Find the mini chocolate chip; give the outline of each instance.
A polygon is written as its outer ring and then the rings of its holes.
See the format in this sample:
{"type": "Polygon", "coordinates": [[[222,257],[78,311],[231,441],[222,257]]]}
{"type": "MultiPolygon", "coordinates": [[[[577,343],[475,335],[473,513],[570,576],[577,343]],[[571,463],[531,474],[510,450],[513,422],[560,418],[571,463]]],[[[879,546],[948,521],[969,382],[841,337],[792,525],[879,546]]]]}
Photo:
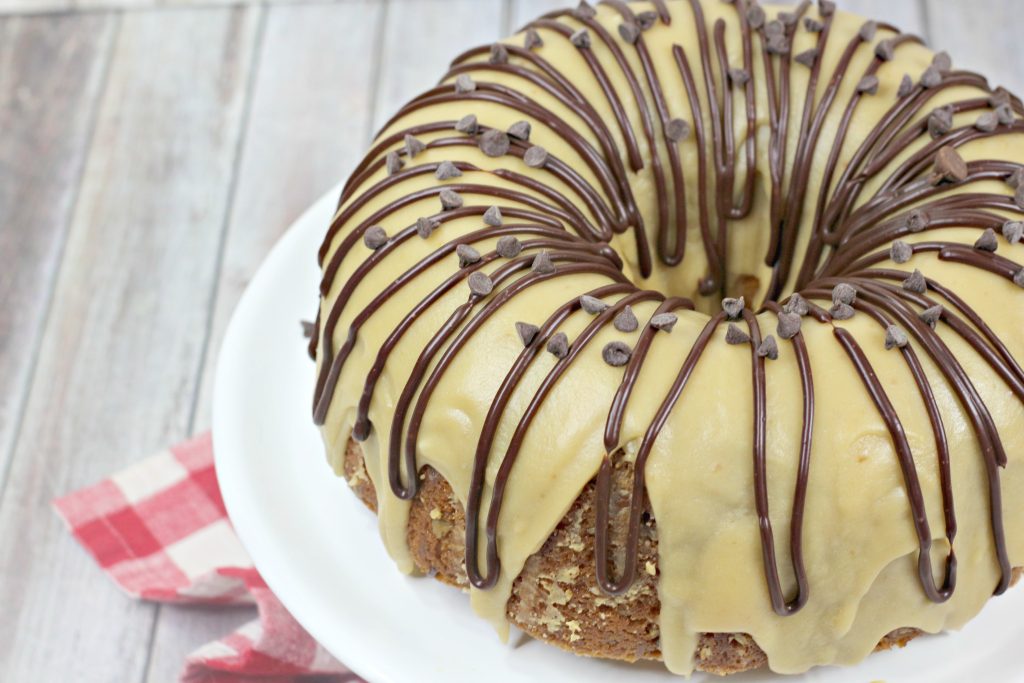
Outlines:
{"type": "Polygon", "coordinates": [[[910,244],[901,240],[895,240],[890,247],[890,259],[898,264],[903,264],[910,260],[913,254],[913,249],[910,244]]]}
{"type": "Polygon", "coordinates": [[[999,126],[999,120],[997,115],[993,110],[979,115],[974,124],[975,128],[983,132],[992,132],[999,126]]]}
{"type": "Polygon", "coordinates": [[[567,335],[563,332],[558,332],[550,338],[546,346],[547,351],[559,359],[563,359],[569,354],[569,347],[567,335]]]}
{"type": "Polygon", "coordinates": [[[612,341],[605,345],[602,351],[602,359],[609,365],[615,367],[620,367],[626,365],[629,361],[632,352],[629,346],[620,341],[612,341]]]}
{"type": "Polygon", "coordinates": [[[909,75],[905,74],[902,78],[897,91],[898,98],[905,98],[913,92],[914,86],[912,79],[909,75]]]}
{"type": "Polygon", "coordinates": [[[639,322],[631,307],[628,304],[621,312],[616,315],[613,321],[613,326],[618,330],[622,332],[632,332],[638,329],[639,322]]]}
{"type": "Polygon", "coordinates": [[[919,209],[915,209],[910,211],[907,218],[907,227],[910,232],[914,233],[918,233],[924,230],[930,223],[930,215],[925,210],[919,209]]]}
{"type": "Polygon", "coordinates": [[[1011,95],[1008,90],[1001,86],[999,86],[991,93],[988,99],[989,106],[996,107],[1003,105],[1010,105],[1012,101],[1011,95]]]}
{"type": "Polygon", "coordinates": [[[793,26],[798,22],[798,17],[796,13],[792,12],[787,12],[783,11],[778,14],[778,20],[782,22],[786,26],[793,26]]]}
{"type": "Polygon", "coordinates": [[[439,193],[439,197],[443,210],[451,210],[459,208],[463,206],[463,198],[456,192],[446,188],[439,193]]]}
{"type": "Polygon", "coordinates": [[[855,287],[847,283],[839,283],[832,289],[832,297],[833,303],[853,304],[856,300],[857,295],[857,291],[855,287]]]}
{"type": "Polygon", "coordinates": [[[941,84],[942,80],[942,74],[934,65],[928,67],[923,73],[921,79],[921,85],[927,88],[934,88],[941,84]]]}
{"type": "Polygon", "coordinates": [[[863,77],[859,82],[857,86],[857,92],[872,95],[876,94],[878,91],[880,82],[877,76],[872,74],[863,77]]]}
{"type": "Polygon", "coordinates": [[[445,180],[457,177],[462,176],[462,172],[455,166],[453,162],[445,160],[438,165],[435,171],[435,177],[439,180],[445,180]]]}
{"type": "Polygon", "coordinates": [[[524,141],[528,141],[531,133],[531,126],[529,122],[525,121],[517,121],[510,126],[507,133],[510,137],[524,141]]]}
{"type": "Polygon", "coordinates": [[[435,219],[427,217],[419,217],[416,222],[416,230],[418,235],[422,238],[427,238],[439,227],[440,223],[435,219]]]}
{"type": "Polygon", "coordinates": [[[678,321],[678,317],[674,314],[670,313],[660,313],[653,316],[650,320],[650,325],[655,329],[667,332],[671,332],[678,321]]]}
{"type": "Polygon", "coordinates": [[[486,155],[490,157],[500,157],[507,153],[510,147],[510,141],[507,134],[497,129],[491,129],[479,136],[478,145],[481,151],[486,155]]]}
{"type": "Polygon", "coordinates": [[[821,22],[811,17],[806,17],[804,20],[804,27],[808,32],[817,33],[823,30],[824,26],[821,22]]]}
{"type": "Polygon", "coordinates": [[[1024,222],[1016,221],[1006,221],[1003,225],[1001,231],[1003,235],[1011,245],[1020,242],[1024,236],[1024,222]]]}
{"type": "Polygon", "coordinates": [[[934,328],[938,322],[940,320],[944,310],[942,305],[937,304],[922,311],[919,315],[920,319],[932,328],[934,328]]]}
{"type": "Polygon", "coordinates": [[[733,68],[728,71],[729,80],[734,84],[738,86],[744,86],[750,79],[750,75],[746,70],[739,68],[733,68]]]}
{"type": "Polygon", "coordinates": [[[481,271],[476,271],[469,276],[468,281],[469,288],[473,294],[480,296],[485,296],[489,294],[493,291],[494,285],[490,277],[481,271]]]}
{"type": "Polygon", "coordinates": [[[590,19],[596,16],[597,12],[586,0],[581,0],[576,8],[571,12],[577,19],[590,19]]]}
{"type": "Polygon", "coordinates": [[[869,42],[874,39],[878,27],[876,22],[872,21],[867,21],[859,28],[858,34],[861,40],[865,42],[869,42]]]}
{"type": "Polygon", "coordinates": [[[833,319],[841,321],[853,318],[855,314],[855,310],[851,305],[843,303],[834,303],[830,309],[830,314],[833,319]]]}
{"type": "Polygon", "coordinates": [[[820,51],[816,48],[812,48],[799,53],[794,57],[794,61],[808,68],[812,67],[817,59],[820,51]]]}
{"type": "Polygon", "coordinates": [[[515,327],[517,334],[525,347],[529,347],[536,337],[539,332],[539,328],[535,325],[524,322],[516,322],[515,327]]]}
{"type": "Polygon", "coordinates": [[[618,25],[618,33],[624,41],[630,44],[635,44],[641,35],[641,30],[639,26],[631,21],[618,25]]]}
{"type": "Polygon", "coordinates": [[[754,4],[749,6],[746,13],[746,18],[748,23],[751,28],[756,30],[764,25],[766,16],[763,8],[760,5],[754,4]]]}
{"type": "Polygon", "coordinates": [[[950,131],[953,125],[953,112],[951,107],[938,107],[929,114],[927,121],[928,132],[933,139],[940,137],[950,131]]]}
{"type": "Polygon", "coordinates": [[[1003,125],[1012,125],[1015,120],[1015,115],[1012,107],[1008,104],[1001,104],[996,107],[995,112],[998,122],[1003,125]]]}
{"type": "Polygon", "coordinates": [[[309,339],[313,336],[316,331],[316,325],[312,322],[304,320],[300,320],[300,325],[302,333],[304,339],[309,339]]]}
{"type": "Polygon", "coordinates": [[[539,274],[550,274],[555,272],[555,267],[548,252],[546,251],[541,251],[534,259],[531,266],[532,271],[539,274]]]}
{"type": "Polygon", "coordinates": [[[606,310],[609,306],[607,303],[591,295],[582,295],[579,300],[582,309],[589,314],[596,315],[606,310]]]}
{"type": "Polygon", "coordinates": [[[726,334],[725,340],[728,344],[735,345],[747,343],[750,341],[749,335],[741,330],[735,323],[729,323],[726,334]]]}
{"type": "Polygon", "coordinates": [[[879,42],[875,48],[875,54],[877,58],[883,61],[891,61],[895,55],[895,50],[893,41],[890,38],[879,42]]]}
{"type": "Polygon", "coordinates": [[[890,325],[886,328],[885,343],[885,348],[889,350],[895,347],[903,348],[909,343],[909,339],[907,335],[901,328],[896,325],[890,325]]]}
{"type": "Polygon", "coordinates": [[[477,86],[476,82],[467,74],[459,74],[456,78],[454,88],[455,86],[455,92],[459,94],[464,94],[472,92],[476,90],[477,86]]]}
{"type": "Polygon", "coordinates": [[[995,232],[992,228],[986,228],[982,234],[973,245],[975,249],[987,252],[994,252],[998,249],[998,244],[995,232]]]}
{"type": "Polygon", "coordinates": [[[1018,208],[1024,209],[1024,185],[1021,185],[1016,188],[1014,195],[1014,200],[1018,208]]]}
{"type": "Polygon", "coordinates": [[[772,335],[766,335],[756,350],[758,357],[765,357],[771,360],[777,360],[779,355],[778,343],[772,335]]]}
{"type": "Polygon", "coordinates": [[[588,29],[581,28],[573,33],[570,37],[570,42],[578,48],[583,49],[591,48],[591,39],[588,29]]]}
{"type": "Polygon", "coordinates": [[[385,160],[386,170],[389,176],[398,173],[404,165],[404,162],[396,151],[391,151],[386,154],[385,160]]]}
{"type": "Polygon", "coordinates": [[[495,206],[491,206],[483,213],[483,222],[487,225],[494,227],[500,227],[504,221],[499,207],[495,206]]]}
{"type": "Polygon", "coordinates": [[[410,160],[426,149],[426,145],[412,135],[406,134],[404,137],[404,143],[406,154],[410,160]]]}
{"type": "Polygon", "coordinates": [[[363,241],[366,247],[372,250],[376,250],[387,244],[389,238],[383,227],[376,225],[368,228],[363,235],[363,241]]]}
{"type": "Polygon", "coordinates": [[[495,249],[497,254],[503,258],[514,258],[520,254],[522,250],[522,244],[516,237],[509,235],[498,238],[495,249]]]}
{"type": "Polygon", "coordinates": [[[476,134],[478,127],[477,117],[473,114],[468,114],[461,118],[455,125],[455,131],[471,135],[476,134]]]}
{"type": "Polygon", "coordinates": [[[932,61],[932,65],[941,73],[946,73],[952,69],[952,60],[950,55],[947,52],[943,51],[935,54],[932,61]]]}
{"type": "Polygon", "coordinates": [[[831,16],[835,11],[836,7],[836,3],[831,0],[819,0],[819,11],[820,15],[824,17],[831,16]]]}
{"type": "Polygon", "coordinates": [[[729,320],[736,320],[741,316],[745,306],[745,301],[744,297],[734,298],[728,297],[730,298],[724,298],[721,303],[722,308],[729,320]]]}
{"type": "Polygon", "coordinates": [[[635,18],[639,27],[642,31],[646,31],[654,26],[658,19],[657,13],[653,11],[644,11],[637,14],[635,18]]]}
{"type": "Polygon", "coordinates": [[[684,120],[679,118],[669,120],[665,127],[665,134],[668,139],[673,142],[678,142],[688,137],[690,133],[690,124],[684,120]]]}
{"type": "Polygon", "coordinates": [[[1018,188],[1024,185],[1024,168],[1018,168],[1006,178],[1006,183],[1012,188],[1018,188]]]}
{"type": "Polygon", "coordinates": [[[769,54],[780,55],[786,55],[790,50],[790,44],[785,35],[773,35],[768,37],[767,46],[767,50],[769,54]]]}
{"type": "Polygon", "coordinates": [[[507,64],[509,60],[509,54],[505,45],[501,43],[495,43],[490,47],[489,63],[501,65],[502,64],[507,64]]]}
{"type": "Polygon", "coordinates": [[[1015,274],[1013,278],[1013,283],[1023,288],[1024,288],[1024,268],[1023,268],[1015,274]]]}
{"type": "Polygon", "coordinates": [[[542,168],[546,165],[548,158],[548,152],[542,146],[534,145],[527,149],[523,157],[523,161],[528,167],[535,168],[542,168]]]}
{"type": "Polygon", "coordinates": [[[778,316],[777,333],[779,337],[786,340],[794,338],[800,331],[802,320],[801,316],[794,313],[780,312],[778,316]]]}
{"type": "Polygon", "coordinates": [[[476,263],[481,260],[481,255],[477,249],[467,244],[458,244],[455,251],[458,258],[460,268],[464,268],[468,266],[476,263]]]}
{"type": "Polygon", "coordinates": [[[767,22],[764,27],[764,34],[770,37],[785,35],[785,26],[780,20],[776,19],[767,22]]]}
{"type": "Polygon", "coordinates": [[[922,294],[927,291],[927,283],[925,278],[919,269],[915,269],[902,283],[902,288],[907,291],[922,294]]]}
{"type": "Polygon", "coordinates": [[[525,32],[524,41],[524,48],[531,50],[535,48],[543,46],[543,41],[538,32],[533,29],[529,29],[525,32]]]}
{"type": "Polygon", "coordinates": [[[795,314],[801,316],[806,315],[809,311],[809,306],[806,300],[798,293],[793,293],[789,298],[786,304],[782,308],[783,312],[795,314]]]}
{"type": "Polygon", "coordinates": [[[968,175],[968,169],[966,163],[954,147],[947,145],[939,149],[935,156],[933,183],[937,184],[945,180],[956,182],[964,181],[968,175]]]}

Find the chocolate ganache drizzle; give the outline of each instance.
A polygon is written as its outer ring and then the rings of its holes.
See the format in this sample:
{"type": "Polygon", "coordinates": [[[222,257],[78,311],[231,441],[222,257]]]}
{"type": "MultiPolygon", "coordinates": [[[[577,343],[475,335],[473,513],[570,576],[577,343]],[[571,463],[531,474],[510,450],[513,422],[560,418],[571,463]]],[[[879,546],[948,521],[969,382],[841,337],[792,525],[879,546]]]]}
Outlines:
{"type": "Polygon", "coordinates": [[[807,578],[805,506],[814,463],[817,376],[807,327],[830,329],[835,344],[867,394],[891,443],[917,543],[917,576],[923,594],[934,604],[949,600],[957,586],[957,515],[948,431],[949,405],[957,405],[980,448],[999,594],[1012,579],[1000,481],[1008,460],[999,427],[958,350],[966,347],[986,362],[1012,399],[1024,403],[1024,370],[988,316],[930,270],[943,263],[1006,282],[1021,305],[1024,168],[1017,161],[988,158],[986,142],[1024,133],[1024,104],[977,74],[954,69],[947,55],[926,53],[919,39],[883,22],[839,27],[833,2],[771,10],[749,0],[731,0],[712,11],[702,0],[607,1],[543,15],[507,42],[472,49],[456,58],[446,78],[395,113],[347,183],[320,252],[322,302],[309,350],[319,363],[312,415],[324,425],[345,372],[363,386],[351,418],[351,439],[380,441],[390,495],[410,501],[420,485],[418,441],[445,377],[504,310],[534,296],[536,316],[508,330],[519,347],[511,364],[501,368],[472,452],[466,498],[466,574],[478,590],[494,587],[502,570],[498,529],[505,495],[530,430],[562,378],[584,363],[602,362],[620,374],[611,402],[591,407],[607,415],[596,482],[595,570],[601,592],[621,596],[636,582],[639,533],[647,505],[647,460],[713,344],[747,347],[751,376],[753,500],[768,598],[776,615],[795,615],[820,588],[807,578]],[[882,338],[886,349],[902,358],[931,429],[945,538],[941,578],[934,572],[933,537],[915,447],[900,417],[904,410],[871,360],[882,338]],[[623,425],[643,383],[650,352],[684,318],[703,321],[689,350],[664,372],[674,376],[635,443],[624,442],[623,425]],[[769,410],[797,411],[801,426],[791,458],[796,462],[787,533],[788,553],[776,547],[771,511],[769,410]],[[627,453],[632,464],[623,558],[612,557],[612,470],[627,453]],[[372,405],[393,355],[413,338],[414,360],[394,391],[386,430],[378,430],[372,405]],[[802,400],[789,406],[771,400],[767,367],[789,353],[802,400]],[[672,35],[667,57],[647,44],[656,31],[672,35]],[[383,268],[387,283],[369,295],[356,295],[383,268]],[[740,241],[764,246],[755,260],[735,251],[740,241]],[[376,328],[373,351],[359,350],[369,326],[376,328]],[[673,282],[674,297],[641,284],[673,282]],[[932,58],[921,70],[903,75],[924,53],[932,58]],[[565,292],[558,302],[538,293],[565,292]]]}

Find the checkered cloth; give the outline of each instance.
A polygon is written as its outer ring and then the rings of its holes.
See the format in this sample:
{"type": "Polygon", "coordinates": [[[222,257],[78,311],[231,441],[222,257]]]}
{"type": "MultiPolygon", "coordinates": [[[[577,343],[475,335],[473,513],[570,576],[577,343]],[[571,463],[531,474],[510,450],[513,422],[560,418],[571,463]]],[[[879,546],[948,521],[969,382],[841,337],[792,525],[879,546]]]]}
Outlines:
{"type": "Polygon", "coordinates": [[[346,683],[362,680],[337,661],[296,622],[261,579],[230,525],[216,479],[209,433],[148,458],[106,480],[54,501],[55,509],[78,540],[122,590],[134,597],[161,602],[196,604],[255,604],[260,617],[220,640],[201,647],[187,658],[180,680],[190,683],[312,683],[346,683]]]}

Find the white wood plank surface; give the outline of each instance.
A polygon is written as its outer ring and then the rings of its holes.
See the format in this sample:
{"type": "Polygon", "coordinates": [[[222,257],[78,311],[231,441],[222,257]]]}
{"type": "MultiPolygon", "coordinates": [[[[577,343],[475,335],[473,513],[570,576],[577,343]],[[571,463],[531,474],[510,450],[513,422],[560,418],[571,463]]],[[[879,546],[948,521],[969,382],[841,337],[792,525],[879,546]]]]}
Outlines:
{"type": "Polygon", "coordinates": [[[950,2],[946,0],[928,0],[928,25],[934,44],[948,51],[953,56],[954,67],[974,70],[986,76],[992,86],[1002,85],[1019,94],[1024,90],[1024,50],[1021,45],[1024,34],[1024,4],[1017,0],[971,0],[964,2],[950,2]]]}
{"type": "Polygon", "coordinates": [[[220,242],[226,216],[228,189],[234,173],[259,9],[132,14],[123,18],[49,319],[41,345],[39,364],[0,510],[0,681],[129,681],[142,678],[155,607],[123,597],[67,535],[49,507],[52,497],[97,480],[148,452],[184,436],[194,396],[220,242]]]}

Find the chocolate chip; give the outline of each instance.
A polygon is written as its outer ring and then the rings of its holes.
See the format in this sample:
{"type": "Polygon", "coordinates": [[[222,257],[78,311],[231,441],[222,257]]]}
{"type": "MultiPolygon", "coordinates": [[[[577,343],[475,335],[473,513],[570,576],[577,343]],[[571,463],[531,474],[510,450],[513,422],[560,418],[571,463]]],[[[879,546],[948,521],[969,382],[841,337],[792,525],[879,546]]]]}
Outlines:
{"type": "Polygon", "coordinates": [[[1014,200],[1018,208],[1024,209],[1024,185],[1020,185],[1022,186],[1018,186],[1014,194],[1014,200]]]}
{"type": "Polygon", "coordinates": [[[490,277],[481,271],[476,271],[469,276],[468,281],[469,288],[473,294],[480,296],[485,296],[489,294],[493,291],[494,285],[490,277]]]}
{"type": "Polygon", "coordinates": [[[919,209],[915,209],[910,211],[907,218],[907,227],[910,232],[914,233],[918,233],[924,230],[930,223],[930,216],[925,210],[919,209]]]}
{"type": "Polygon", "coordinates": [[[794,313],[780,312],[778,316],[777,333],[779,337],[786,340],[794,338],[800,331],[802,320],[801,316],[794,313]]]}
{"type": "Polygon", "coordinates": [[[620,341],[612,341],[605,345],[602,351],[602,359],[609,365],[615,367],[620,367],[626,365],[629,361],[632,352],[629,346],[620,341]]]}
{"type": "Polygon", "coordinates": [[[586,0],[581,0],[576,8],[571,13],[578,19],[590,19],[596,16],[597,12],[586,0]]]}
{"type": "Polygon", "coordinates": [[[435,171],[435,177],[439,180],[445,180],[457,177],[462,176],[462,172],[450,161],[445,160],[441,162],[437,167],[435,171]]]}
{"type": "Polygon", "coordinates": [[[859,82],[857,86],[857,92],[872,95],[876,94],[878,91],[880,82],[877,76],[872,74],[863,77],[859,82]]]}
{"type": "Polygon", "coordinates": [[[809,306],[806,300],[798,293],[794,293],[789,298],[785,305],[783,305],[782,310],[787,313],[792,313],[801,316],[806,315],[809,311],[809,306]]]}
{"type": "Polygon", "coordinates": [[[839,283],[832,289],[832,297],[833,303],[853,304],[856,300],[857,295],[857,291],[855,287],[847,283],[839,283]]]}
{"type": "Polygon", "coordinates": [[[798,54],[794,57],[794,61],[808,68],[812,67],[817,59],[820,51],[816,48],[812,48],[798,54]]]}
{"type": "Polygon", "coordinates": [[[455,92],[459,94],[464,94],[472,92],[476,90],[477,86],[474,80],[467,74],[460,74],[456,77],[455,84],[455,92]]]}
{"type": "Polygon", "coordinates": [[[726,334],[725,340],[728,344],[735,345],[747,343],[750,341],[749,335],[741,330],[735,323],[729,323],[726,334]]]}
{"type": "Polygon", "coordinates": [[[508,135],[501,131],[496,129],[491,129],[479,136],[478,145],[481,151],[486,155],[490,157],[500,157],[507,153],[510,147],[510,141],[508,135]]]}
{"type": "Polygon", "coordinates": [[[489,63],[498,65],[507,64],[509,60],[509,54],[505,45],[501,43],[495,43],[490,47],[489,63]]]}
{"type": "Polygon", "coordinates": [[[396,151],[391,151],[386,154],[385,161],[386,171],[389,176],[398,173],[404,165],[404,162],[396,151]]]}
{"type": "Polygon", "coordinates": [[[363,235],[363,241],[366,247],[372,250],[376,250],[384,246],[388,241],[388,237],[383,227],[376,225],[368,228],[363,235]]]}
{"type": "Polygon", "coordinates": [[[792,12],[787,12],[783,11],[778,14],[778,20],[782,22],[786,26],[790,27],[795,25],[798,21],[798,17],[796,13],[792,12]]]}
{"type": "Polygon", "coordinates": [[[804,20],[804,27],[808,32],[817,33],[823,31],[824,25],[820,22],[811,17],[806,17],[804,20]]]}
{"type": "Polygon", "coordinates": [[[529,29],[525,32],[524,41],[524,48],[531,50],[535,48],[543,46],[543,41],[538,32],[533,29],[529,29]]]}
{"type": "Polygon", "coordinates": [[[312,338],[316,330],[316,325],[312,322],[304,320],[300,320],[300,324],[302,332],[303,338],[308,339],[312,338]]]}
{"type": "Polygon", "coordinates": [[[738,86],[744,86],[750,79],[750,75],[746,70],[738,68],[733,68],[728,71],[729,80],[734,84],[738,86]]]}
{"type": "Polygon", "coordinates": [[[547,351],[559,359],[565,358],[569,352],[569,347],[567,335],[563,332],[558,332],[550,338],[546,347],[547,351]]]}
{"type": "Polygon", "coordinates": [[[879,42],[875,48],[875,54],[877,58],[883,61],[891,61],[895,55],[895,50],[893,41],[890,38],[879,42]]]}
{"type": "Polygon", "coordinates": [[[1023,268],[1015,274],[1013,278],[1013,283],[1023,288],[1024,288],[1024,268],[1023,268]]]}
{"type": "Polygon", "coordinates": [[[1015,115],[1012,107],[1008,104],[1001,104],[996,107],[995,112],[998,122],[1003,125],[1012,125],[1015,120],[1015,115]]]}
{"type": "Polygon", "coordinates": [[[895,347],[903,348],[909,343],[909,339],[906,333],[899,327],[895,325],[890,325],[886,328],[885,343],[885,348],[889,350],[895,347]]]}
{"type": "Polygon", "coordinates": [[[619,24],[618,29],[618,33],[624,41],[630,44],[635,44],[641,33],[641,29],[637,24],[630,22],[619,24]]]}
{"type": "Polygon", "coordinates": [[[426,149],[426,145],[412,135],[406,134],[404,137],[404,143],[406,154],[410,160],[426,149]]]}
{"type": "Polygon", "coordinates": [[[771,360],[777,360],[779,355],[778,343],[772,335],[767,335],[758,346],[756,352],[759,357],[765,357],[771,360]]]}
{"type": "Polygon", "coordinates": [[[790,50],[790,44],[785,35],[772,35],[768,37],[767,44],[767,50],[769,54],[780,55],[786,55],[790,50]]]}
{"type": "Polygon", "coordinates": [[[1010,105],[1012,102],[1012,98],[1010,92],[1000,85],[991,93],[988,99],[988,102],[991,107],[997,107],[1003,105],[1010,105]]]}
{"type": "Polygon", "coordinates": [[[736,320],[741,316],[745,306],[745,301],[744,297],[734,298],[724,298],[721,303],[722,308],[729,320],[736,320]]]}
{"type": "Polygon", "coordinates": [[[591,38],[588,30],[581,28],[573,33],[570,37],[570,42],[578,48],[583,49],[591,48],[591,38]]]}
{"type": "Polygon", "coordinates": [[[510,126],[507,133],[510,137],[524,141],[528,141],[531,133],[531,126],[529,122],[525,121],[517,121],[510,126]]]}
{"type": "Polygon", "coordinates": [[[513,258],[519,255],[522,250],[522,244],[516,237],[509,235],[498,238],[495,249],[497,254],[503,258],[513,258]]]}
{"type": "Polygon", "coordinates": [[[688,137],[690,133],[690,124],[684,120],[679,118],[669,120],[665,127],[665,134],[668,139],[673,142],[678,142],[688,137]]]}
{"type": "Polygon", "coordinates": [[[865,42],[869,42],[874,39],[878,27],[876,22],[872,21],[867,21],[859,28],[858,34],[861,40],[865,42]]]}
{"type": "Polygon", "coordinates": [[[927,283],[925,278],[919,269],[915,269],[902,283],[902,288],[907,291],[913,292],[919,294],[924,294],[927,290],[927,283]]]}
{"type": "Polygon", "coordinates": [[[499,207],[495,206],[491,206],[483,213],[483,222],[487,225],[494,227],[500,227],[504,221],[499,207]]]}
{"type": "Polygon", "coordinates": [[[443,210],[452,210],[462,207],[464,202],[462,197],[455,191],[448,189],[443,189],[439,194],[440,201],[443,210]]]}
{"type": "Polygon", "coordinates": [[[548,158],[548,152],[541,146],[534,145],[527,149],[523,157],[523,161],[528,167],[535,168],[542,168],[546,165],[548,158]]]}
{"type": "Polygon", "coordinates": [[[532,271],[538,274],[550,274],[555,272],[555,267],[547,251],[541,251],[534,259],[531,266],[532,271]]]}
{"type": "Polygon", "coordinates": [[[455,251],[458,258],[460,268],[464,268],[468,266],[476,263],[481,260],[481,255],[477,249],[467,244],[458,244],[455,251]]]}
{"type": "Polygon", "coordinates": [[[1024,168],[1018,168],[1006,178],[1006,183],[1012,188],[1018,188],[1024,185],[1024,168]]]}
{"type": "Polygon", "coordinates": [[[639,322],[631,307],[628,304],[621,312],[616,315],[613,321],[613,326],[618,330],[622,332],[632,332],[638,329],[639,322]]]}
{"type": "Polygon", "coordinates": [[[975,249],[987,252],[994,252],[998,249],[998,244],[995,232],[992,228],[986,228],[982,234],[973,245],[975,249]]]}
{"type": "Polygon", "coordinates": [[[524,322],[516,322],[515,327],[517,334],[525,347],[529,347],[536,337],[539,332],[539,328],[535,325],[524,322]]]}
{"type": "Polygon", "coordinates": [[[855,314],[855,310],[851,305],[843,303],[834,303],[830,309],[830,314],[833,319],[841,321],[853,318],[855,314]]]}
{"type": "Polygon", "coordinates": [[[937,304],[924,310],[919,314],[919,318],[928,325],[933,328],[934,328],[939,320],[940,320],[944,310],[942,305],[937,304]]]}
{"type": "Polygon", "coordinates": [[[759,5],[754,4],[747,8],[746,17],[749,26],[753,29],[761,28],[764,24],[766,16],[763,8],[759,5]]]}
{"type": "Polygon", "coordinates": [[[478,127],[477,117],[473,114],[468,114],[461,118],[455,125],[455,131],[471,135],[476,134],[478,127]]]}
{"type": "Polygon", "coordinates": [[[914,85],[910,76],[905,74],[902,78],[897,91],[898,98],[904,98],[910,95],[914,89],[914,85]]]}
{"type": "Polygon", "coordinates": [[[956,182],[964,181],[968,175],[968,169],[966,163],[954,147],[948,145],[939,149],[935,157],[933,183],[937,183],[946,180],[956,182]]]}
{"type": "Polygon", "coordinates": [[[589,314],[596,315],[608,309],[609,305],[600,299],[590,295],[582,295],[579,300],[582,309],[589,314]]]}
{"type": "Polygon", "coordinates": [[[952,69],[952,61],[950,56],[947,52],[943,51],[934,55],[932,62],[932,65],[941,73],[946,73],[952,69]]]}
{"type": "Polygon", "coordinates": [[[901,240],[895,240],[890,247],[890,259],[898,264],[903,264],[910,260],[913,254],[913,249],[910,244],[901,240]]]}
{"type": "Polygon", "coordinates": [[[831,0],[819,0],[819,11],[820,15],[824,17],[831,16],[835,11],[836,7],[836,3],[831,0]]]}
{"type": "Polygon", "coordinates": [[[644,11],[637,14],[635,18],[639,27],[642,31],[646,31],[654,26],[658,19],[657,13],[653,11],[644,11]]]}
{"type": "Polygon", "coordinates": [[[416,230],[418,235],[422,238],[427,238],[439,227],[440,223],[435,219],[427,217],[419,217],[416,222],[416,230]]]}
{"type": "Polygon", "coordinates": [[[921,79],[921,85],[927,88],[934,88],[941,84],[942,80],[942,74],[934,65],[928,67],[923,73],[921,79]]]}
{"type": "Polygon", "coordinates": [[[951,107],[939,107],[932,111],[927,120],[927,125],[930,136],[934,139],[946,134],[951,130],[953,123],[953,112],[951,107]]]}
{"type": "Polygon", "coordinates": [[[992,132],[999,126],[999,120],[997,115],[993,110],[979,115],[974,124],[975,128],[983,132],[992,132]]]}
{"type": "Polygon", "coordinates": [[[660,313],[653,316],[650,320],[650,325],[655,329],[667,332],[671,332],[678,321],[678,317],[674,314],[670,313],[660,313]]]}
{"type": "Polygon", "coordinates": [[[785,35],[785,26],[780,20],[776,19],[777,20],[772,20],[767,23],[764,28],[765,35],[772,37],[785,35]]]}
{"type": "Polygon", "coordinates": [[[1001,232],[1010,244],[1016,244],[1024,238],[1024,222],[1016,221],[1006,221],[1002,226],[1001,232]]]}

